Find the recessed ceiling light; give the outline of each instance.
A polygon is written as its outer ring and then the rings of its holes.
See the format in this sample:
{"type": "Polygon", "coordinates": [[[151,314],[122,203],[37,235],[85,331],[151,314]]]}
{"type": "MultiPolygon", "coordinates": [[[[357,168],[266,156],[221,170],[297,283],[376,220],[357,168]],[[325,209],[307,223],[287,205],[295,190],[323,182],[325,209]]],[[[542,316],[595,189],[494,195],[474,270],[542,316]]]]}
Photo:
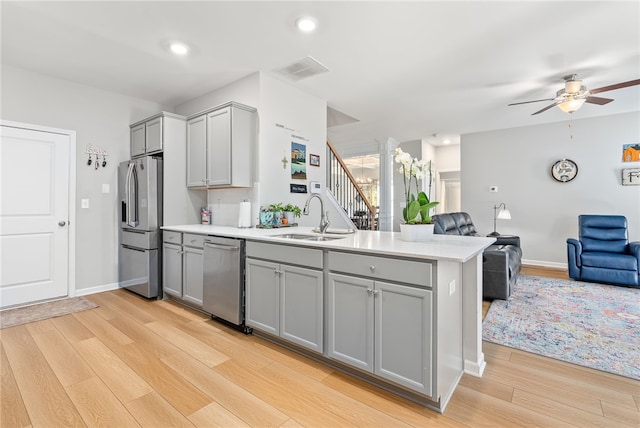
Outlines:
{"type": "Polygon", "coordinates": [[[185,44],[181,42],[171,42],[169,46],[171,52],[177,55],[186,55],[189,51],[189,47],[185,44]]]}
{"type": "Polygon", "coordinates": [[[301,31],[307,33],[314,31],[317,27],[317,21],[315,18],[306,16],[307,17],[301,17],[296,20],[296,27],[301,31]]]}

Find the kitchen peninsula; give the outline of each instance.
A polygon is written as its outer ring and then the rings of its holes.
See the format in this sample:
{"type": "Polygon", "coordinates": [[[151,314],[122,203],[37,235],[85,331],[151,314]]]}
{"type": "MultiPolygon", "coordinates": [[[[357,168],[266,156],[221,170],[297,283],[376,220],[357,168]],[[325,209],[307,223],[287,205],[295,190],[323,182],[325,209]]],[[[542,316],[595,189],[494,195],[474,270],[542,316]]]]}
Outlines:
{"type": "Polygon", "coordinates": [[[241,229],[233,227],[206,225],[165,226],[166,235],[224,237],[246,240],[246,323],[257,334],[400,395],[442,412],[464,372],[481,377],[485,364],[481,338],[482,251],[494,242],[494,238],[435,235],[427,242],[407,242],[400,240],[400,233],[361,230],[350,234],[317,234],[307,227],[272,229],[241,229]]]}

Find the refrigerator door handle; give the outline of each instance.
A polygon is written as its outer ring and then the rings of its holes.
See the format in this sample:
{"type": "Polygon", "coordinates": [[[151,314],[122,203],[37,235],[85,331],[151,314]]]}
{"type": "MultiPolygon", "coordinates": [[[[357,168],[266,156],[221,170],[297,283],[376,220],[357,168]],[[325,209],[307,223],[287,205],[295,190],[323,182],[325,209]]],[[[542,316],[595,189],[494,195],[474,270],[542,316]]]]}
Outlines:
{"type": "Polygon", "coordinates": [[[126,224],[131,227],[136,227],[139,225],[138,214],[138,191],[137,172],[135,169],[135,162],[133,161],[129,163],[125,187],[125,196],[126,224]]]}

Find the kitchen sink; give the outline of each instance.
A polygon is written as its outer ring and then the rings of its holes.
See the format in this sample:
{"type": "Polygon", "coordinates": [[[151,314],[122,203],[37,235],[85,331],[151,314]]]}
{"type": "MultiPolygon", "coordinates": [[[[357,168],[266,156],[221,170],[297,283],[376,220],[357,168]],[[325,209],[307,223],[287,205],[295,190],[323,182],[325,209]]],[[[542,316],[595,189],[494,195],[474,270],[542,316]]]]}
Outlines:
{"type": "Polygon", "coordinates": [[[303,240],[312,241],[328,241],[345,238],[343,236],[339,236],[317,235],[302,234],[288,233],[290,234],[273,235],[273,237],[289,239],[303,240]]]}

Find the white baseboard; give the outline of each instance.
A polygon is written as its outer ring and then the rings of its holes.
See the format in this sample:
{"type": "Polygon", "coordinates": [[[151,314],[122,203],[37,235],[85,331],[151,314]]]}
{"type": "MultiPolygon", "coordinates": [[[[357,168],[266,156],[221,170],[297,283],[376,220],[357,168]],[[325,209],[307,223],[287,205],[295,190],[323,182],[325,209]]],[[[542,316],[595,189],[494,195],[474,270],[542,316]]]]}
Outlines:
{"type": "Polygon", "coordinates": [[[88,288],[76,289],[75,292],[75,296],[84,296],[88,295],[102,292],[115,290],[120,288],[119,283],[112,283],[110,284],[106,284],[98,286],[88,288]]]}
{"type": "Polygon", "coordinates": [[[532,260],[522,259],[521,261],[522,265],[536,266],[554,268],[564,269],[568,269],[568,267],[567,263],[562,263],[546,261],[532,260]]]}

